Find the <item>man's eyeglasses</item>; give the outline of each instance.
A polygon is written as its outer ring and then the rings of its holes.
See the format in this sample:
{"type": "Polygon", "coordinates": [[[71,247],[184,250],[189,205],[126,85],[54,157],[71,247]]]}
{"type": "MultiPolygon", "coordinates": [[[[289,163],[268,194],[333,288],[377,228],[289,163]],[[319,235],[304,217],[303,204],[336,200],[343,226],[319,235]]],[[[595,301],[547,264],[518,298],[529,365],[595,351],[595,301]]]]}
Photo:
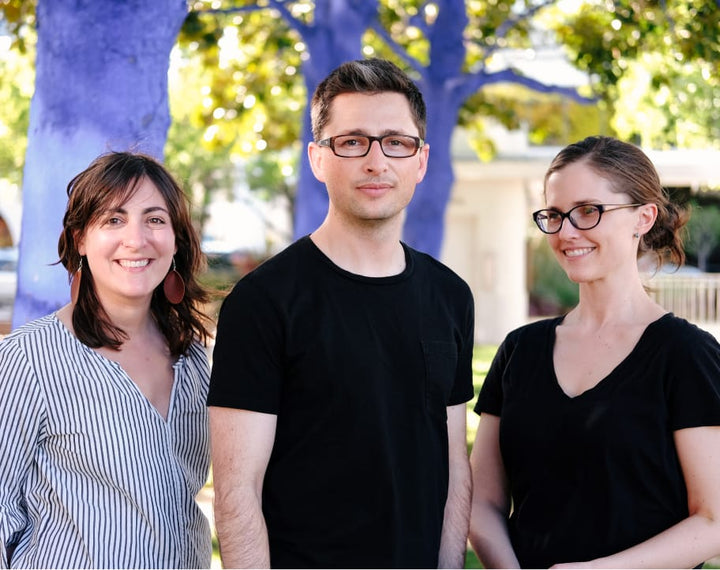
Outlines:
{"type": "Polygon", "coordinates": [[[424,144],[423,140],[416,136],[392,134],[378,137],[362,135],[346,135],[330,137],[317,142],[318,146],[329,147],[336,156],[347,158],[355,158],[367,156],[373,142],[377,140],[384,155],[391,158],[406,158],[414,156],[424,144]]]}
{"type": "Polygon", "coordinates": [[[582,204],[575,207],[564,213],[556,209],[544,209],[536,211],[532,215],[533,219],[541,231],[547,234],[554,234],[560,231],[565,218],[567,218],[573,226],[579,230],[588,230],[597,226],[600,222],[603,213],[618,209],[641,206],[643,204],[634,203],[630,204],[582,204]]]}

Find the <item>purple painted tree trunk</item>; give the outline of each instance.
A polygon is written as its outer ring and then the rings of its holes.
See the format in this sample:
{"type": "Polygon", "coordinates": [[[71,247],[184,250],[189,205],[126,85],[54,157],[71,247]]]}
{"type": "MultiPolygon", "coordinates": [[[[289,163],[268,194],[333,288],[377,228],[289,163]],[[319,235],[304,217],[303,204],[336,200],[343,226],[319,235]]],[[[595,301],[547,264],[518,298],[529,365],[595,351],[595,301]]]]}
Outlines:
{"type": "Polygon", "coordinates": [[[442,88],[422,87],[428,110],[427,139],[430,149],[428,169],[424,181],[417,186],[415,194],[408,207],[403,230],[403,241],[417,249],[439,258],[444,235],[444,222],[445,212],[454,180],[450,142],[458,117],[459,105],[451,105],[452,97],[442,88]]]}
{"type": "Polygon", "coordinates": [[[58,260],[57,243],[67,198],[65,188],[72,177],[87,166],[96,156],[111,150],[140,150],[161,158],[170,121],[167,92],[167,73],[170,53],[187,11],[186,0],[38,0],[37,11],[38,36],[35,92],[31,105],[28,143],[23,180],[23,208],[18,275],[18,290],[13,313],[13,328],[57,309],[69,300],[68,275],[61,265],[51,265],[58,260]]]}
{"type": "Polygon", "coordinates": [[[428,171],[424,180],[418,187],[415,195],[408,208],[404,229],[404,240],[414,248],[439,258],[444,235],[444,225],[445,212],[454,180],[451,152],[451,138],[458,119],[458,114],[467,94],[462,89],[467,80],[463,70],[466,53],[463,35],[468,22],[465,0],[446,0],[440,3],[437,18],[432,26],[425,26],[425,33],[430,45],[430,62],[422,71],[422,79],[419,84],[426,102],[428,115],[427,138],[430,145],[430,155],[428,171]]]}

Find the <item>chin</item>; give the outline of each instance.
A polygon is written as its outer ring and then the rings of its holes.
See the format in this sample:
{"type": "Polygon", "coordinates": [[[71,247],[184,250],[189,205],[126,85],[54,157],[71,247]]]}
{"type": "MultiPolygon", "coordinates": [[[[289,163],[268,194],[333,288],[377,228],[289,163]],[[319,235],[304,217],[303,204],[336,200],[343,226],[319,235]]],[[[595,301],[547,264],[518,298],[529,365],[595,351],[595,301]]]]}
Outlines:
{"type": "Polygon", "coordinates": [[[574,283],[578,284],[585,283],[592,281],[593,279],[591,276],[583,272],[573,269],[563,268],[566,275],[568,279],[574,283]]]}

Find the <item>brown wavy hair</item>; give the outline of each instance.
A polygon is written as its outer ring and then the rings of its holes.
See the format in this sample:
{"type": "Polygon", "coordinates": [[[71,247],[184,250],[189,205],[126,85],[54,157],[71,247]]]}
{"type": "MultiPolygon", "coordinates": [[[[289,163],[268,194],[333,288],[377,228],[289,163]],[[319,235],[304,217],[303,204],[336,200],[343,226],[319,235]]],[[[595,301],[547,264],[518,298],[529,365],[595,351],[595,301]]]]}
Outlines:
{"type": "Polygon", "coordinates": [[[689,218],[690,211],[670,201],[667,191],[662,187],[659,176],[652,162],[642,150],[636,146],[608,136],[592,136],[564,148],[556,155],[545,175],[544,188],[552,174],[575,162],[582,161],[595,171],[594,172],[611,183],[613,192],[629,195],[631,203],[655,204],[658,210],[657,217],[651,230],[641,237],[638,253],[638,257],[648,254],[653,255],[658,269],[666,260],[680,267],[685,262],[685,254],[683,246],[683,229],[689,218]]]}
{"type": "MultiPolygon", "coordinates": [[[[209,336],[209,319],[201,310],[202,305],[208,302],[210,294],[197,280],[197,275],[206,268],[206,259],[200,248],[200,240],[191,220],[188,199],[170,173],[155,159],[142,153],[128,152],[110,152],[97,158],[83,171],[74,177],[67,186],[68,202],[58,246],[59,261],[67,270],[71,279],[82,263],[77,244],[89,227],[99,220],[103,213],[125,203],[137,190],[143,180],[151,181],[163,197],[167,205],[175,235],[175,268],[185,282],[185,295],[180,304],[173,305],[165,297],[161,284],[154,290],[150,310],[174,357],[186,353],[192,342],[196,339],[205,344],[209,336]]],[[[78,298],[73,309],[72,322],[76,335],[81,342],[93,348],[104,347],[119,349],[128,336],[123,330],[113,324],[97,296],[90,266],[85,262],[82,267],[78,298]]]]}

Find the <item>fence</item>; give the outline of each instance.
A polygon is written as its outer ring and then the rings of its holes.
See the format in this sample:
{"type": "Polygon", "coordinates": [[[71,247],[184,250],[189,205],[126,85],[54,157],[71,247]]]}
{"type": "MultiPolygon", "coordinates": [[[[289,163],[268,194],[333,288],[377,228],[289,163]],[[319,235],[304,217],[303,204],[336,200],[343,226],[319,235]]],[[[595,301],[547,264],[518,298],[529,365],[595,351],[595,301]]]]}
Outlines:
{"type": "Polygon", "coordinates": [[[650,294],[659,304],[676,315],[696,323],[720,323],[720,274],[700,274],[691,276],[670,274],[668,275],[656,276],[649,280],[650,294]]]}

